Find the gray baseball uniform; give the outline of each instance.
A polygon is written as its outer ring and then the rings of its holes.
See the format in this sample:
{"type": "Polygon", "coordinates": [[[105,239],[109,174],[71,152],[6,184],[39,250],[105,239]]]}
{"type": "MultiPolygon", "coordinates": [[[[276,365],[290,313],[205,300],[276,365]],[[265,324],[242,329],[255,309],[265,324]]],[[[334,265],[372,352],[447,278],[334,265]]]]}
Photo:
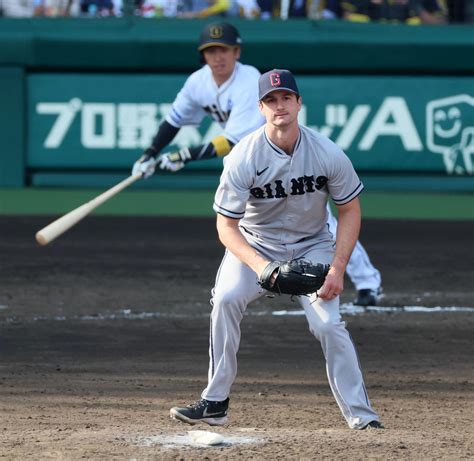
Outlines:
{"type": "MultiPolygon", "coordinates": [[[[326,205],[329,195],[336,204],[344,205],[360,195],[363,186],[346,155],[329,139],[301,125],[300,135],[292,156],[288,155],[269,140],[263,127],[243,139],[224,160],[224,168],[215,197],[214,210],[227,217],[237,219],[242,233],[248,242],[269,260],[283,260],[302,258],[315,262],[331,263],[334,252],[334,237],[329,230],[326,205]]],[[[222,401],[227,398],[237,372],[237,355],[240,339],[240,322],[249,303],[266,293],[258,284],[257,274],[227,250],[218,272],[211,302],[212,306],[210,337],[210,360],[208,384],[201,397],[213,401],[222,401]]],[[[326,302],[314,295],[296,297],[304,309],[311,333],[320,341],[327,364],[327,374],[332,391],[344,417],[351,428],[362,428],[370,421],[379,420],[368,399],[354,346],[339,313],[339,297],[326,302]]]]}
{"type": "MultiPolygon", "coordinates": [[[[249,133],[263,125],[264,119],[257,108],[258,90],[256,83],[260,74],[254,67],[237,62],[233,73],[229,80],[219,87],[215,83],[208,65],[204,66],[189,77],[174,101],[172,108],[166,119],[172,126],[179,127],[187,125],[199,125],[206,114],[211,116],[224,130],[223,135],[232,142],[236,143],[249,133]]],[[[377,290],[381,285],[381,274],[372,264],[363,246],[357,242],[347,268],[347,273],[357,290],[366,289],[377,290]]],[[[337,221],[327,205],[327,218],[331,234],[336,235],[337,221]]]]}

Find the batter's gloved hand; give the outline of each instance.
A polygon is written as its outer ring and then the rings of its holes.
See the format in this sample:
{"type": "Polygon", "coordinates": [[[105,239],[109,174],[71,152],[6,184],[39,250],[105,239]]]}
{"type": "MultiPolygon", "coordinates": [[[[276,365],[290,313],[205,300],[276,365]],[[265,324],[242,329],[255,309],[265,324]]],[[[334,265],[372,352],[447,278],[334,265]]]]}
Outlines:
{"type": "Polygon", "coordinates": [[[157,161],[155,157],[156,152],[154,149],[148,148],[143,154],[134,164],[132,170],[132,175],[135,175],[139,173],[142,173],[144,180],[150,177],[154,174],[157,161]]]}
{"type": "Polygon", "coordinates": [[[329,264],[318,263],[314,264],[303,259],[295,259],[288,261],[273,261],[266,266],[259,278],[259,284],[266,290],[280,294],[303,295],[314,293],[323,285],[330,266],[329,264]]]}
{"type": "Polygon", "coordinates": [[[158,159],[158,165],[160,169],[168,171],[175,172],[183,168],[186,162],[190,161],[192,158],[190,153],[189,148],[186,147],[179,150],[179,151],[162,154],[158,159]]]}

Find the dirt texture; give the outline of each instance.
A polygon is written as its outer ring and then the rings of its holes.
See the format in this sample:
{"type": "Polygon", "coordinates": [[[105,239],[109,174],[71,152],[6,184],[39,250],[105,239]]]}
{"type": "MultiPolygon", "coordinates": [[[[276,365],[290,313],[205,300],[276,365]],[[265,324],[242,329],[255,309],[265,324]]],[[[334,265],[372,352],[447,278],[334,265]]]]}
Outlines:
{"type": "MultiPolygon", "coordinates": [[[[373,313],[344,316],[358,349],[369,397],[387,429],[356,432],[348,428],[329,389],[321,348],[308,329],[305,316],[273,316],[271,311],[300,309],[289,297],[266,298],[251,305],[243,321],[238,376],[232,390],[228,427],[190,426],[169,419],[169,408],[198,400],[207,378],[209,295],[223,253],[212,218],[123,218],[89,217],[49,246],[38,247],[33,234],[54,217],[5,217],[0,217],[0,460],[56,459],[217,460],[422,459],[473,460],[474,382],[473,312],[373,313]],[[188,430],[210,430],[224,435],[225,444],[213,447],[189,444],[188,430]]],[[[365,221],[360,239],[382,273],[384,290],[383,306],[473,307],[472,222],[365,221]]],[[[354,297],[354,289],[348,279],[342,301],[348,304],[354,297]]]]}

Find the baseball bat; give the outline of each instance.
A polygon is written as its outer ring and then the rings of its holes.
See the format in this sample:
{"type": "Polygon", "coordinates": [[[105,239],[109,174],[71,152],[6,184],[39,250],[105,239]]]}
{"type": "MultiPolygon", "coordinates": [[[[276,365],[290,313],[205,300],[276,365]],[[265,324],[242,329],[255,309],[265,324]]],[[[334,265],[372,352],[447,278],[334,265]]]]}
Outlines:
{"type": "Polygon", "coordinates": [[[42,246],[46,245],[61,235],[85,217],[99,206],[142,177],[142,173],[138,173],[127,178],[86,203],[74,209],[51,223],[37,232],[35,236],[37,243],[42,246]]]}

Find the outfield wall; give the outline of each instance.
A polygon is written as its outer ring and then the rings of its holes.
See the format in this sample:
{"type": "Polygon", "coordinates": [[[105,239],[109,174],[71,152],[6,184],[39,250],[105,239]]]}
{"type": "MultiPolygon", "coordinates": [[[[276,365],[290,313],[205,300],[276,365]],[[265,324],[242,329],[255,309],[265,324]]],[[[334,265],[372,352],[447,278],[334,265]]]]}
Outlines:
{"type": "MultiPolygon", "coordinates": [[[[373,189],[473,191],[474,125],[474,28],[470,26],[407,26],[296,21],[234,21],[244,38],[243,61],[265,71],[273,67],[287,67],[296,74],[304,101],[301,122],[320,130],[338,143],[348,154],[367,185],[373,189]]],[[[60,19],[0,20],[0,136],[4,140],[0,154],[0,186],[107,186],[121,179],[150,141],[188,73],[199,68],[196,39],[205,21],[133,19],[60,19]]],[[[221,167],[220,159],[190,164],[184,171],[174,175],[160,174],[141,187],[191,189],[216,187],[221,167]]],[[[200,128],[190,127],[181,130],[173,147],[202,143],[219,132],[218,124],[206,122],[200,128]]]]}

